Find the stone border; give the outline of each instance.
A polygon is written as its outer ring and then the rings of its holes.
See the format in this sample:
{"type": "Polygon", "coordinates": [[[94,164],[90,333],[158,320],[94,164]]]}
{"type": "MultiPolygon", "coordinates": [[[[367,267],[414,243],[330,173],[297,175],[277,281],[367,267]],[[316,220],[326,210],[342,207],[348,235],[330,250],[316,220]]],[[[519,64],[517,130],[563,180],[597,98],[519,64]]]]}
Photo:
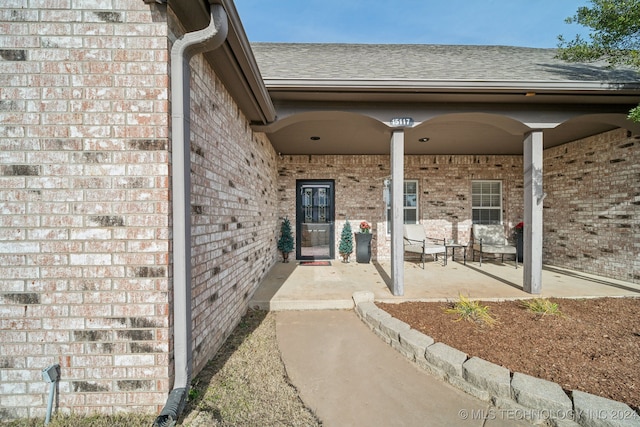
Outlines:
{"type": "Polygon", "coordinates": [[[607,427],[640,426],[640,416],[630,407],[623,403],[575,390],[568,396],[558,384],[516,372],[512,374],[508,369],[476,357],[469,358],[465,353],[442,343],[438,343],[432,338],[413,329],[406,323],[395,318],[375,305],[373,292],[355,292],[353,296],[356,313],[373,332],[399,352],[425,370],[456,387],[501,409],[517,415],[518,419],[523,419],[537,424],[545,422],[552,426],[565,427],[607,427]]]}

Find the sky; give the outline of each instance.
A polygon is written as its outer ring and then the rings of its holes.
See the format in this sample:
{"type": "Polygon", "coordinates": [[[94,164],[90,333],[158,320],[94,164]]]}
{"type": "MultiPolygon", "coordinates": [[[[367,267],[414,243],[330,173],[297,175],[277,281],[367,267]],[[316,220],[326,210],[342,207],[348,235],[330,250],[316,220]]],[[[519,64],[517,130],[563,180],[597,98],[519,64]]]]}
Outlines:
{"type": "Polygon", "coordinates": [[[355,43],[497,45],[549,48],[557,48],[559,35],[563,35],[567,40],[573,39],[577,33],[587,38],[590,29],[577,25],[564,23],[566,18],[574,15],[580,6],[591,6],[590,0],[235,0],[235,4],[249,41],[254,42],[343,43],[355,43]]]}

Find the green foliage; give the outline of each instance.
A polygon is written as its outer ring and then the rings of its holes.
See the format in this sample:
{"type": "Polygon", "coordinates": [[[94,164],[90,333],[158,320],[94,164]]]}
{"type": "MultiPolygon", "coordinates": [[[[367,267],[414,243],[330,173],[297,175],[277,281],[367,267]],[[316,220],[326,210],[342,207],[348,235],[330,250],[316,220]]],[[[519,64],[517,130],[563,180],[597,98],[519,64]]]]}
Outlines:
{"type": "Polygon", "coordinates": [[[288,218],[284,218],[281,227],[280,234],[281,234],[277,244],[277,248],[283,253],[288,253],[293,251],[294,247],[294,243],[292,231],[290,222],[288,218]]]}
{"type": "Polygon", "coordinates": [[[481,305],[479,301],[473,301],[459,294],[459,300],[453,304],[450,308],[445,309],[445,312],[449,314],[456,314],[458,317],[456,321],[466,320],[484,325],[493,326],[497,320],[490,314],[489,307],[481,305]]]}
{"type": "MultiPolygon", "coordinates": [[[[605,60],[612,66],[624,65],[640,69],[640,0],[590,0],[592,7],[580,7],[574,16],[566,19],[567,24],[576,23],[594,30],[589,35],[590,40],[586,40],[578,35],[572,40],[565,40],[564,36],[559,36],[558,52],[557,57],[568,62],[588,62],[600,60],[605,60]]],[[[636,122],[640,122],[640,105],[630,111],[628,118],[636,122]]]]}
{"type": "Polygon", "coordinates": [[[640,122],[640,105],[637,107],[636,107],[631,110],[630,111],[628,117],[629,119],[635,122],[640,122]]]}
{"type": "Polygon", "coordinates": [[[348,220],[347,220],[343,227],[341,234],[341,237],[339,245],[339,253],[346,259],[353,251],[353,234],[351,226],[348,220]]]}
{"type": "Polygon", "coordinates": [[[574,16],[566,19],[566,23],[576,23],[594,30],[590,34],[590,42],[577,35],[573,40],[567,41],[560,35],[559,40],[559,58],[570,62],[604,60],[608,61],[612,65],[628,65],[640,69],[640,0],[591,0],[592,7],[580,7],[574,16]]]}
{"type": "Polygon", "coordinates": [[[189,389],[188,396],[188,400],[195,400],[199,397],[201,392],[200,391],[198,388],[194,388],[198,385],[196,383],[195,386],[189,389]]]}
{"type": "Polygon", "coordinates": [[[554,303],[549,300],[545,298],[535,298],[531,300],[523,300],[522,303],[523,307],[532,312],[537,314],[546,315],[548,314],[553,315],[561,315],[558,304],[554,303]]]}

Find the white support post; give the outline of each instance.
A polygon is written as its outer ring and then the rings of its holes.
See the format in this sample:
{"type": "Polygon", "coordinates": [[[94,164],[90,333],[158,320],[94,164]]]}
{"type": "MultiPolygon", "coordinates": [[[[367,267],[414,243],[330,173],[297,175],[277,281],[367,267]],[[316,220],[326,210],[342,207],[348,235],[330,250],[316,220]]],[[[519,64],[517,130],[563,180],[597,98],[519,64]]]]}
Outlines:
{"type": "Polygon", "coordinates": [[[392,290],[393,296],[400,296],[404,295],[404,254],[403,235],[404,213],[404,204],[403,200],[404,192],[404,130],[396,130],[392,133],[390,153],[391,151],[391,270],[392,290]]]}
{"type": "Polygon", "coordinates": [[[543,229],[543,201],[544,197],[543,186],[543,131],[535,131],[526,135],[524,142],[524,226],[523,258],[524,266],[523,291],[533,294],[540,294],[542,290],[542,251],[543,229]]]}

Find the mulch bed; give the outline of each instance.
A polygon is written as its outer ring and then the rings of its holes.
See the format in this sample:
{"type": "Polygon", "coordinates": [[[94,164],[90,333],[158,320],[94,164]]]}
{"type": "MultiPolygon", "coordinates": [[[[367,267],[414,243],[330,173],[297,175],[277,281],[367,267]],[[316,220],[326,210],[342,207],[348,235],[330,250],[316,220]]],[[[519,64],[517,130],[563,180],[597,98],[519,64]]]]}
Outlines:
{"type": "Polygon", "coordinates": [[[599,298],[595,299],[549,299],[559,304],[561,316],[534,314],[523,308],[522,303],[517,301],[483,303],[497,321],[494,326],[484,326],[468,321],[456,321],[456,315],[445,313],[444,309],[451,306],[446,303],[418,302],[408,302],[397,304],[375,303],[378,307],[438,342],[444,343],[468,354],[505,367],[512,372],[519,372],[557,383],[566,391],[579,390],[625,403],[637,411],[640,406],[640,298],[599,298]]]}

